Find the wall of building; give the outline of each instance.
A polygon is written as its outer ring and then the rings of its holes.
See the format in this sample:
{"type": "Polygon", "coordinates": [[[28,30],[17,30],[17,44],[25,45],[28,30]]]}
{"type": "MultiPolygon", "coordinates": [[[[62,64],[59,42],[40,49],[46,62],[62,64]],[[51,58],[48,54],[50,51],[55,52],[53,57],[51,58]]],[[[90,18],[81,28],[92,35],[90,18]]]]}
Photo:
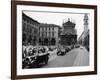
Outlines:
{"type": "Polygon", "coordinates": [[[71,22],[69,18],[68,21],[63,23],[62,26],[63,29],[60,35],[61,40],[60,38],[60,44],[63,45],[70,46],[74,46],[77,42],[77,30],[75,28],[75,23],[71,22]]]}
{"type": "Polygon", "coordinates": [[[40,23],[37,21],[31,18],[24,13],[22,13],[22,17],[23,15],[22,20],[22,28],[23,32],[22,30],[23,45],[25,45],[30,44],[36,46],[34,45],[40,44],[38,45],[51,46],[51,45],[56,46],[58,43],[58,35],[59,31],[58,33],[59,29],[60,26],[54,24],[40,23]]]}
{"type": "Polygon", "coordinates": [[[22,13],[22,35],[23,41],[23,45],[28,45],[29,44],[33,45],[37,45],[38,41],[38,36],[37,38],[38,34],[39,22],[36,21],[32,19],[28,16],[26,14],[22,13]]]}
{"type": "MultiPolygon", "coordinates": [[[[47,40],[47,44],[48,46],[53,45],[54,46],[55,44],[55,47],[58,43],[58,36],[59,30],[59,26],[58,26],[54,24],[45,24],[41,23],[39,27],[39,38],[41,39],[40,42],[42,39],[43,43],[46,42],[47,40]],[[51,43],[54,41],[54,44],[51,43]],[[46,41],[45,40],[46,38],[46,41]],[[53,41],[52,42],[52,40],[53,40],[53,41]]],[[[41,43],[40,44],[41,46],[41,43]]]]}

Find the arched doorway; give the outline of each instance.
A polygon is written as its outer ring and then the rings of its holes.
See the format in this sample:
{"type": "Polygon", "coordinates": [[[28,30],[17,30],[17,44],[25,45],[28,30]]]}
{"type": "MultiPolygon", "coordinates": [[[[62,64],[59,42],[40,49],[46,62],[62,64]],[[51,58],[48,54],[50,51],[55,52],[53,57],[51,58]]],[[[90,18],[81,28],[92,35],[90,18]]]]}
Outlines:
{"type": "Polygon", "coordinates": [[[39,45],[42,45],[42,41],[40,37],[39,40],[39,45]]]}
{"type": "Polygon", "coordinates": [[[23,34],[22,39],[22,44],[25,45],[26,39],[26,34],[23,34]]]}
{"type": "Polygon", "coordinates": [[[33,40],[33,44],[35,47],[36,43],[36,36],[34,36],[33,40]]]}
{"type": "Polygon", "coordinates": [[[32,36],[30,35],[29,34],[28,43],[31,43],[32,39],[32,36]]]}
{"type": "Polygon", "coordinates": [[[56,42],[55,38],[52,38],[51,41],[51,45],[55,45],[56,43],[56,42]]]}
{"type": "Polygon", "coordinates": [[[44,45],[48,46],[48,38],[45,38],[44,41],[44,45]]]}

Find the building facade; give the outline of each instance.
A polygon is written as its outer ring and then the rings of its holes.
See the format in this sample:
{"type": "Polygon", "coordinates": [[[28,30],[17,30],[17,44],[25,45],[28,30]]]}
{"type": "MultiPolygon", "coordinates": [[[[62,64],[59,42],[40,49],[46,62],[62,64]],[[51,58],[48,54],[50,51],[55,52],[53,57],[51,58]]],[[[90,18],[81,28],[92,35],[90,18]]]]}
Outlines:
{"type": "Polygon", "coordinates": [[[58,43],[58,36],[59,30],[59,26],[54,24],[47,24],[41,23],[39,27],[39,45],[53,46],[57,45],[58,43]]]}
{"type": "Polygon", "coordinates": [[[40,23],[37,21],[33,19],[26,15],[27,14],[22,13],[22,39],[23,45],[26,44],[27,45],[28,44],[35,45],[33,46],[37,45],[52,46],[56,46],[58,43],[59,32],[59,28],[60,26],[53,24],[48,24],[40,23]]]}
{"type": "Polygon", "coordinates": [[[63,23],[62,25],[64,29],[63,30],[64,35],[65,34],[70,34],[68,35],[73,34],[73,35],[77,34],[77,32],[75,28],[75,23],[70,21],[69,17],[68,20],[68,21],[63,23]]]}
{"type": "Polygon", "coordinates": [[[32,45],[36,45],[38,42],[37,43],[38,39],[38,34],[39,24],[41,24],[37,21],[33,19],[26,15],[27,14],[22,13],[22,39],[23,45],[31,44],[32,45]]]}
{"type": "Polygon", "coordinates": [[[66,46],[74,45],[77,41],[77,30],[75,28],[75,23],[71,22],[69,18],[68,21],[63,23],[62,26],[63,30],[62,28],[61,38],[61,42],[60,40],[61,44],[62,45],[68,45],[66,46]]]}

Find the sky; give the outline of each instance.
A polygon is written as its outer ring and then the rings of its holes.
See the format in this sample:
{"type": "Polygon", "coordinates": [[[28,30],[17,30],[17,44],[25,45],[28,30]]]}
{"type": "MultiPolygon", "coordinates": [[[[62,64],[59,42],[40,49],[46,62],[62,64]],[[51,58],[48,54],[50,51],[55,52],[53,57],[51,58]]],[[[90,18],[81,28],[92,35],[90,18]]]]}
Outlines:
{"type": "Polygon", "coordinates": [[[68,18],[70,18],[70,21],[74,22],[76,24],[75,27],[76,31],[77,29],[77,33],[78,37],[81,35],[84,29],[84,19],[83,21],[84,17],[85,14],[81,13],[75,13],[67,12],[65,13],[61,12],[63,13],[59,12],[53,12],[39,11],[33,11],[35,10],[31,11],[27,10],[28,11],[24,10],[23,12],[28,16],[35,20],[36,20],[41,23],[54,24],[58,25],[62,27],[63,20],[64,21],[68,21],[68,18]]]}

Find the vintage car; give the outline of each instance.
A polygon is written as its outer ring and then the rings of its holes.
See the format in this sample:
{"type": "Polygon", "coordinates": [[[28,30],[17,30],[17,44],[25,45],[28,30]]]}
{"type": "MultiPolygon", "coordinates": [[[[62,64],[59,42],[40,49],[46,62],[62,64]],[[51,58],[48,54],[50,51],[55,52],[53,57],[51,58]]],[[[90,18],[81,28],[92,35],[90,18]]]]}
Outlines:
{"type": "Polygon", "coordinates": [[[36,65],[36,61],[37,57],[36,50],[33,48],[31,49],[27,52],[28,51],[24,51],[24,55],[22,61],[23,68],[31,68],[38,67],[36,65]]]}
{"type": "Polygon", "coordinates": [[[37,67],[41,67],[43,65],[48,63],[49,58],[49,54],[45,47],[43,47],[38,51],[38,55],[36,60],[37,66],[37,67]]]}
{"type": "Polygon", "coordinates": [[[79,48],[80,46],[81,45],[77,44],[76,43],[75,48],[79,48]]]}
{"type": "Polygon", "coordinates": [[[57,55],[64,55],[72,49],[71,46],[62,46],[58,48],[57,49],[57,55]]]}
{"type": "Polygon", "coordinates": [[[66,49],[63,47],[61,47],[57,49],[57,55],[65,55],[66,53],[66,49]]]}
{"type": "Polygon", "coordinates": [[[36,68],[37,67],[36,62],[36,60],[37,56],[28,56],[24,59],[23,64],[23,68],[36,68]]]}
{"type": "Polygon", "coordinates": [[[32,48],[32,49],[28,51],[30,52],[26,54],[28,54],[23,60],[23,68],[38,68],[44,65],[45,64],[47,64],[49,59],[49,54],[45,47],[42,47],[38,48],[32,48]]]}

